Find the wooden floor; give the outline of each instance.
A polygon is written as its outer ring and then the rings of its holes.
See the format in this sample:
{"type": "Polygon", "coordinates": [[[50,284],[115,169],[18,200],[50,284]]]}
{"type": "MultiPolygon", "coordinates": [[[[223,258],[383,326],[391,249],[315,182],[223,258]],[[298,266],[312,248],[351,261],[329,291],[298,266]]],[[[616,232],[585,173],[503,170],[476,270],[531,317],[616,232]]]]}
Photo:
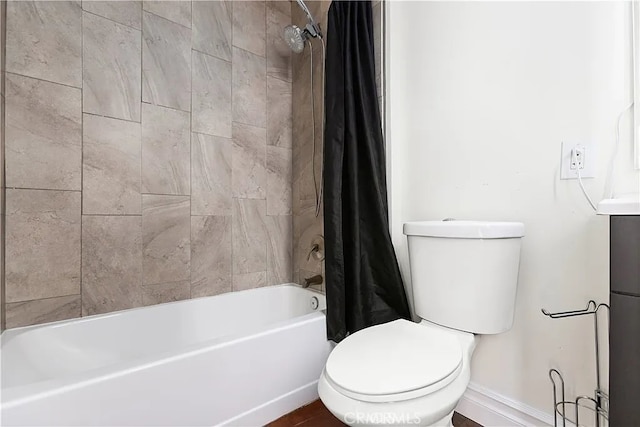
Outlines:
{"type": "MultiPolygon", "coordinates": [[[[310,404],[284,416],[268,425],[271,427],[337,427],[346,425],[333,416],[320,400],[316,400],[310,404]]],[[[456,413],[453,415],[453,423],[454,427],[482,427],[482,426],[456,413]]]]}

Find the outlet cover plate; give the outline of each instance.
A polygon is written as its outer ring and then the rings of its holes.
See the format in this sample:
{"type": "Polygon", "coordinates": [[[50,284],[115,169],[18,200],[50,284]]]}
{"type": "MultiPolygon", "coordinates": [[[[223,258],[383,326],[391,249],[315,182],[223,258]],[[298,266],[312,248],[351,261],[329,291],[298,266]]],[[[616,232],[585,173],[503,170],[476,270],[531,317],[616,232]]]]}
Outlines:
{"type": "Polygon", "coordinates": [[[577,145],[584,147],[584,168],[579,171],[582,178],[596,178],[597,154],[595,144],[591,142],[562,141],[561,160],[561,170],[560,179],[564,180],[569,179],[578,179],[577,171],[571,169],[571,150],[577,145]]]}

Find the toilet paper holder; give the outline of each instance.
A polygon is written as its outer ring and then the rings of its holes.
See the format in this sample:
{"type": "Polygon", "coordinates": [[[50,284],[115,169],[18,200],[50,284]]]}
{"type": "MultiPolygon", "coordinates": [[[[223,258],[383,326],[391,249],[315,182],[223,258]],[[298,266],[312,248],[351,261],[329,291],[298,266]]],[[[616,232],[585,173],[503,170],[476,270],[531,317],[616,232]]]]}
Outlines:
{"type": "Polygon", "coordinates": [[[578,426],[580,421],[580,410],[585,409],[593,412],[595,427],[604,427],[608,425],[609,407],[609,395],[602,387],[600,364],[600,329],[598,312],[603,309],[606,313],[607,325],[607,336],[608,330],[610,309],[609,305],[602,303],[598,304],[593,300],[589,300],[585,309],[552,313],[542,308],[542,312],[545,316],[554,319],[588,315],[594,315],[594,332],[596,375],[596,386],[593,397],[585,395],[579,395],[573,401],[565,399],[565,384],[564,379],[560,371],[556,369],[549,369],[549,376],[553,389],[553,405],[554,427],[558,427],[558,416],[560,416],[562,427],[566,427],[568,421],[578,426]],[[568,413],[573,408],[573,417],[568,413]]]}

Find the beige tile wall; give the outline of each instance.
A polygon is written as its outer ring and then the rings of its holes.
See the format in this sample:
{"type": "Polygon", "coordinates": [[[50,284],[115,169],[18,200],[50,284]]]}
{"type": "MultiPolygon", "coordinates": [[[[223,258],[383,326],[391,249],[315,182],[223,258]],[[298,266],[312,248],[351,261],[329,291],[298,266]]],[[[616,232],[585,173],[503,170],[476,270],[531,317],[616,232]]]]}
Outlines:
{"type": "MultiPolygon", "coordinates": [[[[322,209],[316,218],[314,182],[313,155],[312,101],[310,88],[311,78],[310,63],[311,50],[307,47],[302,54],[294,54],[292,61],[293,83],[293,241],[293,276],[296,283],[303,283],[304,279],[324,272],[324,263],[308,255],[312,246],[324,232],[322,209]]],[[[324,103],[324,95],[322,89],[322,74],[324,70],[322,59],[322,46],[319,41],[313,40],[313,90],[315,97],[315,136],[316,140],[315,163],[316,184],[318,189],[321,181],[323,155],[322,122],[324,103]]],[[[372,4],[376,63],[376,79],[380,105],[383,105],[381,94],[382,77],[382,4],[380,0],[373,0],[372,4]]],[[[331,0],[305,2],[313,14],[319,21],[324,33],[327,29],[327,15],[331,0]]],[[[294,4],[292,8],[292,21],[299,26],[305,25],[307,19],[301,9],[294,4]]],[[[324,290],[323,284],[319,289],[324,290]]]]}
{"type": "Polygon", "coordinates": [[[8,328],[292,281],[292,76],[289,50],[281,39],[281,29],[292,20],[290,1],[22,1],[1,3],[7,7],[6,70],[6,205],[6,273],[4,308],[8,328]]]}

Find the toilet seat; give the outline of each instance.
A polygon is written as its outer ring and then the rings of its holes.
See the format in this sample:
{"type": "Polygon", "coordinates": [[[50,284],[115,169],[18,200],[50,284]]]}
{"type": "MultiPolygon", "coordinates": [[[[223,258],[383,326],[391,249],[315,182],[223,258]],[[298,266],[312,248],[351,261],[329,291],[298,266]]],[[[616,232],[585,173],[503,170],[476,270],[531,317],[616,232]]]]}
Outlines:
{"type": "Polygon", "coordinates": [[[328,382],[341,394],[360,401],[371,402],[396,402],[415,398],[432,393],[444,387],[453,381],[461,371],[463,355],[460,343],[455,335],[440,328],[403,320],[398,320],[388,323],[367,328],[351,335],[337,345],[328,358],[325,368],[324,375],[328,382]]]}

